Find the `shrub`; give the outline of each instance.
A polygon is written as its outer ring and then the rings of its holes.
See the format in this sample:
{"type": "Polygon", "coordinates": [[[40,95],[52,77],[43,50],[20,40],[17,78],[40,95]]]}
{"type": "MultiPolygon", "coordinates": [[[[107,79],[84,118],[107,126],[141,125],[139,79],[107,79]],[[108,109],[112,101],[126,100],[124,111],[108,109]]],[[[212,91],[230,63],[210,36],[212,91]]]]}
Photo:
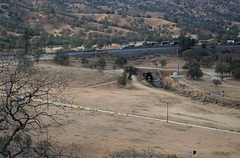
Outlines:
{"type": "Polygon", "coordinates": [[[203,76],[203,74],[200,68],[200,64],[196,62],[187,62],[183,67],[183,69],[187,69],[187,76],[191,77],[192,78],[199,78],[203,76]]]}
{"type": "Polygon", "coordinates": [[[104,69],[106,65],[106,62],[104,58],[99,58],[97,62],[97,66],[100,66],[102,68],[100,69],[104,69]]]}
{"type": "Polygon", "coordinates": [[[208,67],[209,68],[213,66],[214,65],[214,61],[212,57],[208,56],[204,56],[201,60],[200,62],[203,67],[208,67]]]}
{"type": "Polygon", "coordinates": [[[69,56],[66,52],[62,51],[58,51],[60,52],[56,52],[56,54],[54,58],[54,62],[57,64],[62,65],[69,65],[69,56]]]}
{"type": "Polygon", "coordinates": [[[151,18],[151,15],[147,15],[147,18],[151,18]]]}
{"type": "Polygon", "coordinates": [[[126,75],[123,75],[119,77],[117,82],[119,86],[120,85],[124,87],[126,84],[126,75]]]}
{"type": "Polygon", "coordinates": [[[237,68],[233,70],[233,75],[236,79],[240,79],[240,68],[237,68]]]}
{"type": "Polygon", "coordinates": [[[187,72],[187,76],[191,77],[192,79],[195,78],[201,78],[203,75],[202,70],[201,72],[200,67],[195,66],[190,68],[189,68],[187,72]]]}
{"type": "Polygon", "coordinates": [[[162,68],[167,65],[167,63],[166,59],[162,59],[161,58],[160,63],[162,66],[162,68]]]}
{"type": "Polygon", "coordinates": [[[216,79],[213,79],[212,81],[213,83],[216,87],[221,84],[222,84],[220,80],[216,79]]]}
{"type": "Polygon", "coordinates": [[[119,57],[115,60],[115,64],[121,67],[125,64],[127,64],[127,59],[123,57],[119,57]]]}
{"type": "Polygon", "coordinates": [[[92,61],[91,60],[88,64],[88,67],[92,69],[92,68],[96,68],[97,66],[96,62],[92,61]]]}
{"type": "Polygon", "coordinates": [[[131,79],[132,75],[137,75],[138,69],[132,66],[129,66],[125,68],[124,71],[123,75],[126,76],[127,79],[129,80],[133,79],[132,78],[131,79]]]}
{"type": "Polygon", "coordinates": [[[228,72],[227,71],[227,65],[224,63],[221,62],[217,63],[217,64],[215,68],[215,72],[218,73],[222,74],[221,75],[221,79],[222,81],[224,77],[224,73],[228,72]]]}
{"type": "Polygon", "coordinates": [[[191,49],[183,51],[182,56],[183,54],[184,59],[189,61],[196,58],[197,56],[197,54],[191,49]]]}

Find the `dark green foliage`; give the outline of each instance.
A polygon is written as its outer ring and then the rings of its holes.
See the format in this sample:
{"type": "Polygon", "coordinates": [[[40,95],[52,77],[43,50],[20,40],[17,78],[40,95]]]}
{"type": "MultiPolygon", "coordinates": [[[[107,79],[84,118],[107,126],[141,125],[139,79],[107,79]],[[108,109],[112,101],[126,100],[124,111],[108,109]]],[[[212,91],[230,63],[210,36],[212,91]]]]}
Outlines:
{"type": "Polygon", "coordinates": [[[20,37],[9,34],[5,31],[1,31],[0,42],[0,49],[9,49],[20,48],[22,49],[24,45],[24,40],[20,37]]]}
{"type": "Polygon", "coordinates": [[[197,66],[189,68],[187,72],[187,76],[191,77],[192,79],[195,78],[201,78],[203,75],[202,70],[201,72],[200,67],[195,67],[197,66]]]}
{"type": "Polygon", "coordinates": [[[222,84],[220,80],[216,79],[213,79],[212,81],[213,83],[216,87],[221,84],[222,84]]]}
{"type": "Polygon", "coordinates": [[[208,56],[208,52],[205,50],[201,49],[199,53],[200,58],[206,56],[208,56]]]}
{"type": "Polygon", "coordinates": [[[230,64],[228,73],[233,73],[234,70],[240,68],[240,60],[239,59],[237,60],[232,60],[230,64]]]}
{"type": "Polygon", "coordinates": [[[97,62],[97,66],[98,66],[102,69],[104,69],[106,66],[106,62],[104,58],[99,58],[97,62]]]}
{"type": "Polygon", "coordinates": [[[90,50],[92,49],[92,47],[95,43],[93,39],[88,39],[90,40],[85,40],[85,42],[83,44],[85,48],[85,49],[90,50]]]}
{"type": "Polygon", "coordinates": [[[54,62],[60,65],[65,65],[63,66],[69,65],[69,57],[68,53],[67,53],[63,51],[56,52],[56,55],[54,57],[54,62]]]}
{"type": "Polygon", "coordinates": [[[119,86],[120,85],[124,87],[126,84],[126,75],[123,75],[119,77],[117,82],[119,86]]]}
{"type": "Polygon", "coordinates": [[[189,61],[195,59],[196,59],[197,55],[196,52],[195,52],[191,49],[183,51],[182,56],[183,54],[184,59],[189,61]]]}
{"type": "Polygon", "coordinates": [[[24,44],[24,50],[26,55],[28,52],[28,48],[30,47],[30,43],[29,40],[33,37],[34,33],[33,35],[33,30],[30,28],[25,28],[24,30],[23,39],[25,43],[24,44]]]}
{"type": "Polygon", "coordinates": [[[100,49],[102,49],[104,46],[102,42],[98,42],[97,44],[97,48],[100,49]]]}
{"type": "Polygon", "coordinates": [[[132,75],[137,75],[138,71],[138,69],[132,66],[127,66],[124,70],[123,75],[127,77],[128,81],[129,80],[133,79],[132,78],[131,79],[132,75]]]}
{"type": "Polygon", "coordinates": [[[187,76],[191,77],[192,79],[195,78],[200,78],[204,75],[203,74],[200,68],[200,64],[196,62],[187,62],[183,67],[183,69],[187,69],[187,76]]]}
{"type": "MultiPolygon", "coordinates": [[[[104,13],[113,14],[115,9],[119,15],[130,16],[133,12],[138,13],[137,18],[147,12],[157,12],[163,15],[165,20],[166,19],[177,23],[177,27],[181,28],[183,33],[188,32],[198,35],[199,39],[207,39],[212,38],[212,33],[205,33],[205,30],[209,30],[214,33],[218,34],[217,38],[221,39],[225,38],[237,39],[238,29],[236,25],[231,26],[231,21],[240,22],[239,16],[240,12],[238,8],[238,1],[231,1],[231,3],[225,3],[225,1],[217,1],[215,5],[210,1],[202,0],[204,1],[186,1],[182,2],[176,1],[151,1],[151,3],[148,1],[130,1],[122,0],[118,2],[106,0],[102,1],[92,0],[88,0],[84,3],[85,7],[80,7],[73,4],[78,2],[64,0],[58,1],[49,1],[40,5],[30,3],[24,3],[24,1],[20,1],[17,3],[10,1],[2,0],[3,3],[8,3],[13,5],[3,4],[0,11],[6,15],[0,15],[0,24],[8,31],[16,31],[22,33],[28,18],[24,18],[26,13],[31,14],[31,12],[25,12],[28,11],[40,11],[47,16],[49,24],[53,25],[55,22],[55,18],[59,21],[69,24],[73,28],[78,27],[82,27],[89,22],[100,23],[104,21],[96,21],[94,14],[100,14],[104,13]],[[94,13],[92,16],[83,16],[80,18],[72,15],[72,12],[85,13],[89,14],[94,13]],[[98,6],[103,6],[103,8],[109,8],[109,10],[104,10],[98,6]],[[24,12],[19,9],[18,8],[24,8],[24,12]],[[219,8],[224,8],[224,11],[219,10],[219,8]],[[225,29],[228,25],[229,30],[225,29]]],[[[168,32],[161,29],[156,29],[153,31],[149,30],[147,25],[142,24],[137,21],[130,21],[128,26],[126,28],[131,31],[136,32],[140,37],[142,39],[148,35],[154,38],[154,40],[158,39],[159,35],[164,32],[165,37],[171,37],[171,32],[168,32]]],[[[109,26],[117,25],[118,24],[105,20],[104,25],[109,26]]],[[[146,15],[147,19],[151,17],[150,15],[146,15]]],[[[97,28],[91,27],[92,30],[97,28]]],[[[193,44],[193,40],[189,43],[193,44]]],[[[38,18],[37,16],[32,18],[38,18]]],[[[41,23],[41,18],[39,18],[39,19],[41,23]]]]}
{"type": "Polygon", "coordinates": [[[214,61],[212,57],[208,56],[204,56],[201,60],[200,62],[203,67],[208,67],[209,68],[213,66],[214,65],[214,61]]]}
{"type": "Polygon", "coordinates": [[[151,18],[151,15],[147,15],[147,18],[151,18]]]}
{"type": "Polygon", "coordinates": [[[224,55],[224,59],[223,57],[222,61],[227,63],[230,64],[232,62],[233,58],[232,56],[227,54],[228,55],[224,55]]]}
{"type": "Polygon", "coordinates": [[[111,29],[107,29],[106,32],[110,34],[111,32],[112,34],[112,30],[111,29]]]}
{"type": "Polygon", "coordinates": [[[221,62],[217,63],[217,64],[215,68],[215,72],[218,73],[222,74],[221,75],[221,79],[223,80],[224,76],[223,77],[224,73],[227,73],[227,65],[225,63],[221,62]]]}
{"type": "Polygon", "coordinates": [[[181,47],[181,51],[184,51],[191,48],[191,46],[194,46],[195,44],[195,40],[190,38],[191,37],[186,37],[186,36],[182,34],[178,37],[179,41],[179,46],[181,47]]]}
{"type": "Polygon", "coordinates": [[[137,75],[138,71],[138,69],[132,66],[127,66],[124,70],[123,74],[121,74],[123,75],[119,77],[117,82],[118,84],[123,86],[124,87],[126,85],[127,81],[127,79],[130,80],[132,79],[132,75],[137,75]]]}
{"type": "Polygon", "coordinates": [[[123,67],[123,65],[127,64],[127,59],[123,57],[119,57],[115,60],[115,64],[121,67],[123,67]]]}
{"type": "Polygon", "coordinates": [[[233,75],[236,79],[240,79],[240,67],[236,68],[233,70],[233,75]]]}
{"type": "Polygon", "coordinates": [[[191,62],[184,63],[186,64],[181,67],[186,70],[193,66],[197,66],[200,65],[196,62],[195,62],[189,61],[191,62]]]}

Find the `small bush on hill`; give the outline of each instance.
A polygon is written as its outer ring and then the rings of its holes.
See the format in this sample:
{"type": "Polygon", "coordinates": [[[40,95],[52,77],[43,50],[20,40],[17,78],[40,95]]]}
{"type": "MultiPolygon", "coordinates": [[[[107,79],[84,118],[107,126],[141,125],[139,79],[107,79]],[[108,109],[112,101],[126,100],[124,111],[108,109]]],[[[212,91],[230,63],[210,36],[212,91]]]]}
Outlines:
{"type": "Polygon", "coordinates": [[[57,64],[67,66],[65,65],[69,65],[69,56],[66,52],[62,51],[58,51],[60,52],[56,52],[56,54],[54,58],[54,62],[57,64]]]}

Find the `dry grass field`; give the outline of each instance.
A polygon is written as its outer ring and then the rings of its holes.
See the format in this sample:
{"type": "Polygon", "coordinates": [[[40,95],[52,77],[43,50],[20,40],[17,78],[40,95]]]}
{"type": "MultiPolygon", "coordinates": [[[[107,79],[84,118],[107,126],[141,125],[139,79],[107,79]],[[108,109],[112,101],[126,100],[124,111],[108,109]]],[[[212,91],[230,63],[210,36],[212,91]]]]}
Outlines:
{"type": "MultiPolygon", "coordinates": [[[[100,157],[107,156],[109,152],[117,150],[126,149],[130,147],[139,150],[145,149],[149,147],[157,152],[164,154],[175,154],[179,157],[187,157],[189,151],[196,150],[197,154],[193,157],[200,158],[238,158],[240,154],[240,134],[236,134],[188,126],[180,125],[141,118],[137,118],[115,114],[109,114],[96,111],[92,111],[69,108],[65,108],[68,117],[58,118],[62,125],[62,130],[52,127],[49,132],[52,139],[58,139],[60,144],[67,145],[74,143],[81,151],[81,157],[100,157]]],[[[78,62],[72,62],[70,66],[65,67],[56,65],[49,61],[41,61],[39,66],[50,72],[61,72],[65,74],[69,81],[64,93],[64,95],[69,102],[75,105],[92,108],[150,117],[155,118],[166,119],[167,111],[167,103],[169,107],[169,120],[210,127],[240,132],[240,110],[232,108],[224,107],[218,104],[204,103],[160,89],[151,88],[143,85],[135,78],[124,88],[117,86],[117,78],[122,74],[122,70],[111,70],[112,66],[108,66],[102,73],[97,70],[85,68],[78,62]]],[[[207,86],[213,90],[216,88],[211,86],[208,76],[204,76],[202,80],[196,81],[192,81],[192,83],[202,87],[207,86]]],[[[147,62],[134,61],[135,66],[149,66],[154,67],[152,61],[157,59],[147,55],[145,58],[147,62]]],[[[168,62],[166,69],[170,69],[175,68],[175,59],[169,56],[165,56],[168,62]]],[[[237,87],[233,92],[240,95],[238,81],[229,81],[227,83],[237,87]]],[[[219,91],[224,85],[218,87],[219,91]]],[[[180,63],[183,64],[182,59],[180,63]]]]}

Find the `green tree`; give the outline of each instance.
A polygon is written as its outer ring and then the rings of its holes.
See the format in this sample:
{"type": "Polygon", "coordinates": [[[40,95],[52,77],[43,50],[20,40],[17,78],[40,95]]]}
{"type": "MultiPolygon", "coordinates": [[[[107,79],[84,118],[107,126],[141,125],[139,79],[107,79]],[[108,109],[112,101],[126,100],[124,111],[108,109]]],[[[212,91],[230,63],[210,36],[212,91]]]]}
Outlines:
{"type": "Polygon", "coordinates": [[[229,64],[233,61],[233,57],[231,55],[227,54],[228,55],[224,55],[222,60],[224,61],[222,62],[225,62],[229,64]]]}
{"type": "Polygon", "coordinates": [[[161,58],[160,63],[162,67],[162,68],[167,65],[167,60],[166,59],[162,59],[161,58]]]}
{"type": "Polygon", "coordinates": [[[137,75],[138,69],[132,66],[127,66],[124,70],[123,75],[126,76],[127,79],[129,80],[133,79],[132,78],[131,79],[132,75],[137,75]]]}
{"type": "Polygon", "coordinates": [[[124,87],[126,84],[126,75],[123,75],[119,77],[117,82],[119,86],[120,85],[124,87]]]}
{"type": "Polygon", "coordinates": [[[123,67],[124,64],[127,64],[127,59],[123,57],[119,57],[115,60],[115,64],[121,67],[123,67]]]}
{"type": "Polygon", "coordinates": [[[179,46],[180,46],[182,51],[184,51],[191,48],[191,46],[194,46],[195,44],[195,40],[190,38],[191,37],[186,37],[186,36],[182,34],[178,37],[179,41],[179,46]]]}
{"type": "Polygon", "coordinates": [[[183,69],[187,69],[187,76],[191,77],[192,79],[195,78],[199,78],[203,76],[203,74],[200,68],[200,64],[196,62],[187,62],[183,67],[183,69]]]}
{"type": "Polygon", "coordinates": [[[97,44],[97,48],[100,49],[102,49],[104,46],[102,42],[98,42],[97,44]]]}
{"type": "Polygon", "coordinates": [[[191,77],[192,79],[195,78],[200,78],[204,75],[203,74],[200,68],[200,67],[195,66],[190,68],[189,68],[187,72],[187,76],[191,77]]]}
{"type": "Polygon", "coordinates": [[[67,52],[63,51],[60,51],[56,52],[56,53],[54,57],[54,62],[60,65],[65,65],[63,66],[69,65],[69,56],[67,52]]]}
{"type": "Polygon", "coordinates": [[[227,71],[227,65],[226,64],[222,62],[218,62],[215,68],[215,72],[218,73],[222,74],[221,75],[221,79],[222,81],[224,77],[224,73],[228,72],[227,71]]]}
{"type": "Polygon", "coordinates": [[[214,65],[214,61],[212,57],[208,56],[204,56],[200,61],[200,62],[202,66],[210,68],[211,67],[214,65]]]}
{"type": "Polygon", "coordinates": [[[195,59],[196,59],[197,55],[192,49],[187,50],[183,51],[182,56],[183,54],[184,59],[188,61],[195,59]]]}
{"type": "Polygon", "coordinates": [[[151,15],[147,15],[147,18],[151,18],[151,15]]]}
{"type": "Polygon", "coordinates": [[[104,58],[99,58],[97,62],[97,66],[100,66],[102,70],[103,69],[106,67],[106,62],[104,58]]]}
{"type": "Polygon", "coordinates": [[[199,64],[196,62],[188,61],[190,62],[184,63],[186,64],[181,67],[186,70],[193,66],[197,66],[199,64]]]}
{"type": "Polygon", "coordinates": [[[205,50],[201,49],[199,53],[199,55],[200,57],[209,56],[208,52],[205,50]]]}
{"type": "Polygon", "coordinates": [[[30,40],[33,36],[33,30],[29,28],[25,28],[24,31],[23,37],[24,43],[24,51],[26,55],[28,53],[28,49],[30,45],[30,41],[29,43],[30,40]]]}
{"type": "Polygon", "coordinates": [[[233,70],[233,75],[236,79],[240,79],[240,67],[236,68],[233,70]]]}
{"type": "Polygon", "coordinates": [[[83,44],[85,48],[85,49],[89,50],[93,48],[91,47],[95,44],[93,39],[88,39],[90,40],[86,40],[83,44]]]}
{"type": "Polygon", "coordinates": [[[220,80],[216,79],[213,79],[212,81],[213,83],[216,87],[221,84],[222,84],[220,80]]]}

